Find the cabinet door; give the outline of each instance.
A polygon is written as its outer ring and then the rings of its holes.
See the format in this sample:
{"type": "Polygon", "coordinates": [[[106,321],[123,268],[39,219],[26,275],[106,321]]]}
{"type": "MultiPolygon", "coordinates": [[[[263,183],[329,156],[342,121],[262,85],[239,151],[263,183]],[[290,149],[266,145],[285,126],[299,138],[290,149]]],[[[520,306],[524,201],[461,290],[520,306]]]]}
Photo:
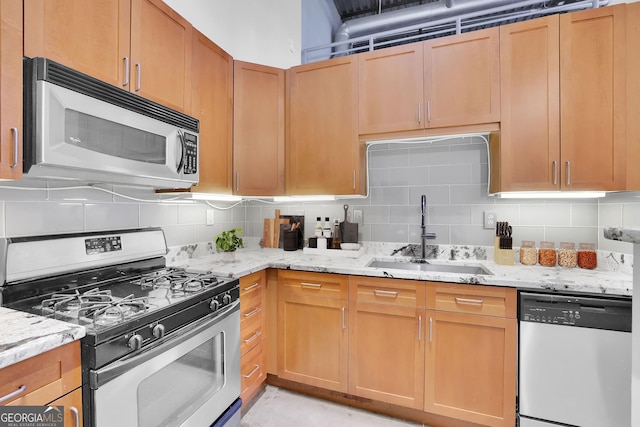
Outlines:
{"type": "Polygon", "coordinates": [[[212,193],[225,194],[230,194],[232,190],[233,98],[233,60],[229,55],[198,31],[193,30],[193,43],[191,87],[192,93],[191,114],[200,120],[199,142],[200,146],[199,175],[199,184],[192,190],[212,193]]]}
{"type": "Polygon", "coordinates": [[[260,389],[266,377],[266,354],[264,344],[260,343],[242,357],[241,364],[241,398],[243,402],[243,406],[250,402],[252,398],[260,389]]]}
{"type": "Polygon", "coordinates": [[[546,17],[517,23],[500,27],[501,103],[501,125],[499,155],[499,167],[501,171],[497,191],[542,190],[559,190],[560,149],[559,20],[558,14],[546,17]]]}
{"type": "Polygon", "coordinates": [[[357,55],[358,59],[359,99],[359,134],[365,134],[419,129],[424,128],[423,93],[423,46],[419,43],[411,44],[373,51],[357,55]]]}
{"type": "Polygon", "coordinates": [[[424,383],[424,310],[406,307],[356,302],[351,302],[349,320],[349,393],[355,395],[397,405],[418,409],[423,409],[424,383]]]}
{"type": "Polygon", "coordinates": [[[431,128],[496,122],[500,121],[500,85],[499,62],[499,27],[452,36],[424,41],[425,99],[427,103],[427,126],[431,128]]]}
{"type": "Polygon", "coordinates": [[[515,412],[517,343],[516,338],[516,320],[504,318],[434,311],[427,310],[427,337],[425,395],[425,411],[441,415],[495,427],[513,427],[515,418],[515,412]]]}
{"type": "Polygon", "coordinates": [[[240,61],[234,61],[234,153],[233,164],[235,184],[234,193],[245,196],[264,196],[284,194],[284,155],[285,75],[284,70],[240,61]]]}
{"type": "Polygon", "coordinates": [[[294,67],[287,71],[288,102],[287,107],[287,120],[288,144],[285,157],[286,179],[286,193],[292,195],[333,194],[365,194],[365,185],[364,144],[358,142],[358,103],[357,56],[350,56],[294,67]]]}
{"type": "Polygon", "coordinates": [[[24,20],[25,24],[24,45],[24,55],[28,57],[46,57],[111,84],[128,90],[128,66],[130,43],[130,0],[24,0],[24,20]]]}
{"type": "Polygon", "coordinates": [[[22,33],[23,26],[22,11],[22,0],[3,0],[0,6],[0,138],[0,179],[20,179],[22,175],[22,85],[22,33]]]}
{"type": "Polygon", "coordinates": [[[640,51],[635,40],[640,40],[640,2],[626,4],[626,11],[627,43],[627,131],[627,156],[626,160],[628,165],[627,169],[626,190],[640,191],[640,168],[630,166],[640,164],[640,120],[635,120],[634,118],[640,117],[640,80],[637,73],[640,68],[640,51]]]}
{"type": "Polygon", "coordinates": [[[347,392],[348,337],[347,324],[347,301],[334,299],[302,296],[281,293],[280,287],[278,298],[278,377],[335,391],[347,392]]]}
{"type": "Polygon", "coordinates": [[[80,388],[48,404],[48,406],[64,406],[64,427],[82,427],[83,423],[82,410],[82,389],[80,388]]]}
{"type": "Polygon", "coordinates": [[[626,129],[626,49],[625,4],[560,15],[560,64],[561,110],[562,124],[561,128],[562,188],[573,190],[623,190],[625,182],[626,129]]]}
{"type": "Polygon", "coordinates": [[[192,26],[161,0],[131,0],[131,91],[150,99],[182,112],[188,113],[191,101],[191,60],[192,26]]]}

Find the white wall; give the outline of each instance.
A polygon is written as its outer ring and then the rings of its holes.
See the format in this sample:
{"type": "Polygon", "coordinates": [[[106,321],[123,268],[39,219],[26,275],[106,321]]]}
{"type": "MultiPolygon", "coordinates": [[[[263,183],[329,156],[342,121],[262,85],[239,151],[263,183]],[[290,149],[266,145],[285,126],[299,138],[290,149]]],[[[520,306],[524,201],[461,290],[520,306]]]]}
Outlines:
{"type": "Polygon", "coordinates": [[[236,59],[285,69],[300,64],[301,34],[301,0],[238,0],[224,1],[202,0],[163,0],[172,8],[190,22],[201,32],[236,59]],[[293,53],[289,47],[293,45],[293,53]]]}

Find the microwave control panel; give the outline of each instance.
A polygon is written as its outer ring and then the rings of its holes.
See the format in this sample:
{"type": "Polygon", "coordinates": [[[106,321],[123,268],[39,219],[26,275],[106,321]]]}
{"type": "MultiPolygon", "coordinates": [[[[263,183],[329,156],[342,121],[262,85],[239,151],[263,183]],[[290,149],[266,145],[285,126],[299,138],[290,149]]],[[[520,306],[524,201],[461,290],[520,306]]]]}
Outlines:
{"type": "Polygon", "coordinates": [[[196,174],[198,171],[198,157],[197,140],[197,136],[189,133],[185,132],[183,137],[184,155],[183,174],[196,174]]]}

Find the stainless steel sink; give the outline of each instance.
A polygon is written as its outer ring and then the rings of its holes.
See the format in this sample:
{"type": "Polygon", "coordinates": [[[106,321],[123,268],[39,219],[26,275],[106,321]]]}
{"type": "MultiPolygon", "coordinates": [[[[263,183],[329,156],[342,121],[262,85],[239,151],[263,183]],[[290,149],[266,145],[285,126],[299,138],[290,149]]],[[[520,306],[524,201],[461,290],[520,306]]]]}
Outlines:
{"type": "Polygon", "coordinates": [[[422,263],[410,262],[374,260],[368,264],[368,267],[403,270],[443,272],[450,273],[492,275],[492,273],[483,266],[478,264],[474,265],[442,264],[422,263]]]}

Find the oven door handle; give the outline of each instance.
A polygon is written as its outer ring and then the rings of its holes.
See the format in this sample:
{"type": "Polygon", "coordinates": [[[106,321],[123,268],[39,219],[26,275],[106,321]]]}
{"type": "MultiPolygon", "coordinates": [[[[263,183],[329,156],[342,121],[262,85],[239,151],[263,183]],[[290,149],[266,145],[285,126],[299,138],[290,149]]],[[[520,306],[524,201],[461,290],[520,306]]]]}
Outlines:
{"type": "Polygon", "coordinates": [[[239,312],[240,301],[238,300],[233,303],[211,317],[207,317],[202,320],[175,331],[150,346],[130,354],[115,362],[105,367],[95,371],[90,371],[90,376],[89,380],[91,389],[96,389],[101,386],[134,368],[148,361],[170,349],[211,328],[212,325],[222,321],[228,317],[234,312],[239,312]]]}

